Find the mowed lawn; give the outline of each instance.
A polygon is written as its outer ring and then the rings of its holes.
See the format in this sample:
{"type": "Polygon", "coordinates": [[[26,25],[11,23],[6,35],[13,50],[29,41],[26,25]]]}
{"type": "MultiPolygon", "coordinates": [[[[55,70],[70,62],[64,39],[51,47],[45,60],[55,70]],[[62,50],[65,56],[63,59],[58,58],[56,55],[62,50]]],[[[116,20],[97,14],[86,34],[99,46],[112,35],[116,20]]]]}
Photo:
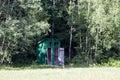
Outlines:
{"type": "Polygon", "coordinates": [[[20,70],[0,70],[0,80],[120,80],[120,68],[70,68],[58,69],[60,68],[56,69],[56,68],[54,69],[36,69],[20,70]]]}

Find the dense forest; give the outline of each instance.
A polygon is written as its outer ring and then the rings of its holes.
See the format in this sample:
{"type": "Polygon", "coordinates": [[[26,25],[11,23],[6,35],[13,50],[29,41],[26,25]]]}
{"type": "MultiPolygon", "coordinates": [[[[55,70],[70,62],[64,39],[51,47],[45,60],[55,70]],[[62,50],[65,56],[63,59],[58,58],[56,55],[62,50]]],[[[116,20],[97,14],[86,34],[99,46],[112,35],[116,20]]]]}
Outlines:
{"type": "Polygon", "coordinates": [[[89,64],[106,62],[112,59],[116,60],[120,60],[120,0],[0,0],[0,64],[14,65],[17,64],[31,64],[35,62],[36,62],[36,48],[37,42],[44,38],[51,38],[49,37],[59,38],[61,41],[61,46],[65,48],[65,63],[67,64],[71,63],[76,64],[89,64]]]}

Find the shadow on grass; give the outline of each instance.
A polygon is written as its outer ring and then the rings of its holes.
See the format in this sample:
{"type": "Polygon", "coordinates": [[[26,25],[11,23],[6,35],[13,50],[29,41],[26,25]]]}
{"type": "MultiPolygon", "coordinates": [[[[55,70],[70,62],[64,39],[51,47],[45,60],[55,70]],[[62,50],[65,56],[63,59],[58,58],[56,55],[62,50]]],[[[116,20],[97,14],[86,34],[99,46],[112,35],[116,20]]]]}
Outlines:
{"type": "Polygon", "coordinates": [[[23,65],[17,66],[19,65],[15,66],[5,65],[0,65],[0,70],[18,70],[31,69],[59,69],[57,68],[62,69],[76,68],[86,68],[91,67],[87,64],[81,64],[77,65],[71,64],[63,66],[59,66],[49,65],[43,65],[33,64],[31,65],[23,65]]]}

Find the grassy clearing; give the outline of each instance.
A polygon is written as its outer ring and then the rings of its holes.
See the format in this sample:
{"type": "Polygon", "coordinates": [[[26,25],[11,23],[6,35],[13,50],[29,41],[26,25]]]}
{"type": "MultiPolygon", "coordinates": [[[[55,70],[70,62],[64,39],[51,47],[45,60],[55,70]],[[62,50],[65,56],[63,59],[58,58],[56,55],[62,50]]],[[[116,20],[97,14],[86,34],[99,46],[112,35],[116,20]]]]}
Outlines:
{"type": "Polygon", "coordinates": [[[120,80],[120,68],[63,68],[65,69],[56,68],[50,69],[50,68],[48,69],[29,69],[25,70],[27,69],[21,70],[0,70],[0,80],[120,80]]]}
{"type": "MultiPolygon", "coordinates": [[[[23,66],[18,66],[16,67],[16,66],[7,66],[7,65],[2,65],[0,66],[0,70],[29,70],[29,69],[47,69],[47,68],[58,68],[57,66],[53,66],[53,65],[37,65],[37,64],[34,64],[34,65],[23,65],[23,66]]],[[[61,68],[59,67],[59,68],[61,68]]]]}

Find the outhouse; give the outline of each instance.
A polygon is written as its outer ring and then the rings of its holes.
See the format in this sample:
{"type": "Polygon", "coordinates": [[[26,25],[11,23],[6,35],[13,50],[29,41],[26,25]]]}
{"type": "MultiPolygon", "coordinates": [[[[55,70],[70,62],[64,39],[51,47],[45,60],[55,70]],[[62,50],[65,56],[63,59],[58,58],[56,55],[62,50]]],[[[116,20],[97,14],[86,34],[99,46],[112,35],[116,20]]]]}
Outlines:
{"type": "Polygon", "coordinates": [[[38,42],[37,49],[36,54],[37,52],[37,63],[40,64],[56,65],[64,65],[64,48],[60,48],[60,46],[61,44],[59,39],[53,38],[48,38],[50,39],[45,39],[38,42]]]}

